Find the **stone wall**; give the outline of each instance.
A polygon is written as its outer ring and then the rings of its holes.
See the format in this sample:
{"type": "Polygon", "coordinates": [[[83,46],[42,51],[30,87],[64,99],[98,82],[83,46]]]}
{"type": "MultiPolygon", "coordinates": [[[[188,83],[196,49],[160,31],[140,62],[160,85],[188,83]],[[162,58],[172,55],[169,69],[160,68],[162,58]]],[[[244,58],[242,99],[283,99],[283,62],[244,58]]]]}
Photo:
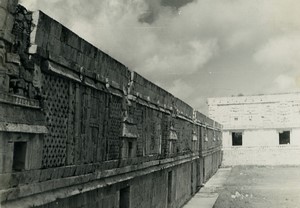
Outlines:
{"type": "Polygon", "coordinates": [[[71,31],[40,11],[30,12],[12,0],[1,0],[0,21],[0,89],[0,202],[2,207],[130,207],[181,207],[217,169],[221,162],[221,125],[195,110],[190,106],[136,73],[79,37],[71,31]]]}
{"type": "Polygon", "coordinates": [[[278,94],[262,95],[230,97],[208,98],[209,112],[209,116],[222,124],[224,129],[230,130],[233,129],[258,129],[291,128],[300,128],[300,93],[288,93],[286,94],[278,94]]]}

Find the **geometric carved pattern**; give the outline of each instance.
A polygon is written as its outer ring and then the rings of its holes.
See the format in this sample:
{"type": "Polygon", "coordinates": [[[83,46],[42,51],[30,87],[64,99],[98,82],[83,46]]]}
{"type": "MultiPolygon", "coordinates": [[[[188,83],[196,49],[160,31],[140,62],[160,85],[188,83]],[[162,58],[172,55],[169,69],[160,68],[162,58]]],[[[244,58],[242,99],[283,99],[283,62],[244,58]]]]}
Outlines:
{"type": "Polygon", "coordinates": [[[44,112],[46,117],[46,121],[48,129],[48,134],[45,135],[44,143],[42,164],[44,168],[61,166],[65,165],[66,159],[66,150],[68,122],[69,100],[69,83],[68,81],[57,76],[52,76],[47,74],[43,74],[43,85],[42,89],[44,100],[44,112]]]}

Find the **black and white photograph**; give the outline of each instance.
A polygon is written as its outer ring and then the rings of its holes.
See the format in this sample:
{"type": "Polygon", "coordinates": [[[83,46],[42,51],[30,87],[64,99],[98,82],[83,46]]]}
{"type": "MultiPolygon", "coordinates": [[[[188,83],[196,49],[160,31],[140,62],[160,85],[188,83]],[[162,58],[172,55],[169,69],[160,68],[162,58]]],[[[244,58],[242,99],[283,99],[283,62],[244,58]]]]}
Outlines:
{"type": "Polygon", "coordinates": [[[75,0],[0,0],[0,208],[269,208],[300,208],[300,1],[295,0],[75,0]]]}

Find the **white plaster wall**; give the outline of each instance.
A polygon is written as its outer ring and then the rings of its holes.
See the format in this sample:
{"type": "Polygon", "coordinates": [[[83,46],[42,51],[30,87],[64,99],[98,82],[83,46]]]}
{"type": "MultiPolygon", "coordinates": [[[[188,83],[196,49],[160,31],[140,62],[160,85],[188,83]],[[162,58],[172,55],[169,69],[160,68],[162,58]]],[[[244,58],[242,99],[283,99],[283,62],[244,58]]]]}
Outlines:
{"type": "Polygon", "coordinates": [[[231,147],[232,145],[232,139],[231,132],[227,131],[223,131],[222,137],[223,147],[231,147]]]}
{"type": "MultiPolygon", "coordinates": [[[[279,143],[279,138],[277,130],[244,130],[243,133],[242,138],[243,146],[249,147],[254,146],[277,146],[279,143]]],[[[232,131],[223,131],[223,147],[231,147],[232,145],[232,131]]]]}
{"type": "Polygon", "coordinates": [[[262,147],[241,147],[223,148],[223,157],[222,166],[250,165],[300,165],[300,146],[282,145],[284,146],[262,147]]]}
{"type": "Polygon", "coordinates": [[[244,131],[243,134],[243,146],[277,146],[279,143],[279,136],[277,131],[275,130],[251,130],[249,131],[244,131]]]}
{"type": "Polygon", "coordinates": [[[298,130],[298,128],[296,129],[292,129],[291,134],[291,145],[299,145],[300,147],[300,127],[298,130]]]}

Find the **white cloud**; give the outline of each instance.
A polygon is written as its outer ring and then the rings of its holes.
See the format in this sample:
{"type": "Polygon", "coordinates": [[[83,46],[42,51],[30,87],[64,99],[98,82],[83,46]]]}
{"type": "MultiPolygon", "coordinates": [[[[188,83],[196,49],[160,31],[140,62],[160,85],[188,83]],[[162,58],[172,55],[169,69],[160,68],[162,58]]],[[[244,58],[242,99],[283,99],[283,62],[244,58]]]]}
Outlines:
{"type": "Polygon", "coordinates": [[[287,34],[283,35],[285,36],[275,37],[269,40],[266,44],[262,46],[258,52],[254,54],[254,60],[265,68],[275,70],[296,70],[300,69],[300,38],[299,34],[287,34]]]}
{"type": "Polygon", "coordinates": [[[218,46],[216,40],[212,40],[204,41],[195,40],[182,44],[169,44],[159,50],[154,54],[146,59],[145,63],[143,63],[138,67],[142,68],[146,72],[156,73],[175,74],[175,75],[190,74],[195,72],[200,69],[203,65],[209,61],[217,50],[218,46]]]}
{"type": "Polygon", "coordinates": [[[189,85],[188,84],[188,83],[183,81],[183,80],[178,79],[173,82],[173,85],[169,90],[172,94],[180,98],[180,99],[184,99],[184,100],[190,97],[193,93],[193,87],[189,85]]]}
{"type": "Polygon", "coordinates": [[[299,34],[292,33],[294,34],[287,34],[272,38],[264,45],[254,54],[254,59],[265,72],[267,74],[274,77],[273,82],[268,86],[268,91],[277,92],[283,92],[300,91],[300,86],[299,82],[300,72],[299,74],[300,66],[300,39],[299,34]]]}
{"type": "Polygon", "coordinates": [[[278,76],[274,81],[274,84],[275,82],[277,88],[282,92],[291,90],[291,89],[295,89],[296,87],[296,81],[294,77],[289,76],[282,74],[278,76]]]}

